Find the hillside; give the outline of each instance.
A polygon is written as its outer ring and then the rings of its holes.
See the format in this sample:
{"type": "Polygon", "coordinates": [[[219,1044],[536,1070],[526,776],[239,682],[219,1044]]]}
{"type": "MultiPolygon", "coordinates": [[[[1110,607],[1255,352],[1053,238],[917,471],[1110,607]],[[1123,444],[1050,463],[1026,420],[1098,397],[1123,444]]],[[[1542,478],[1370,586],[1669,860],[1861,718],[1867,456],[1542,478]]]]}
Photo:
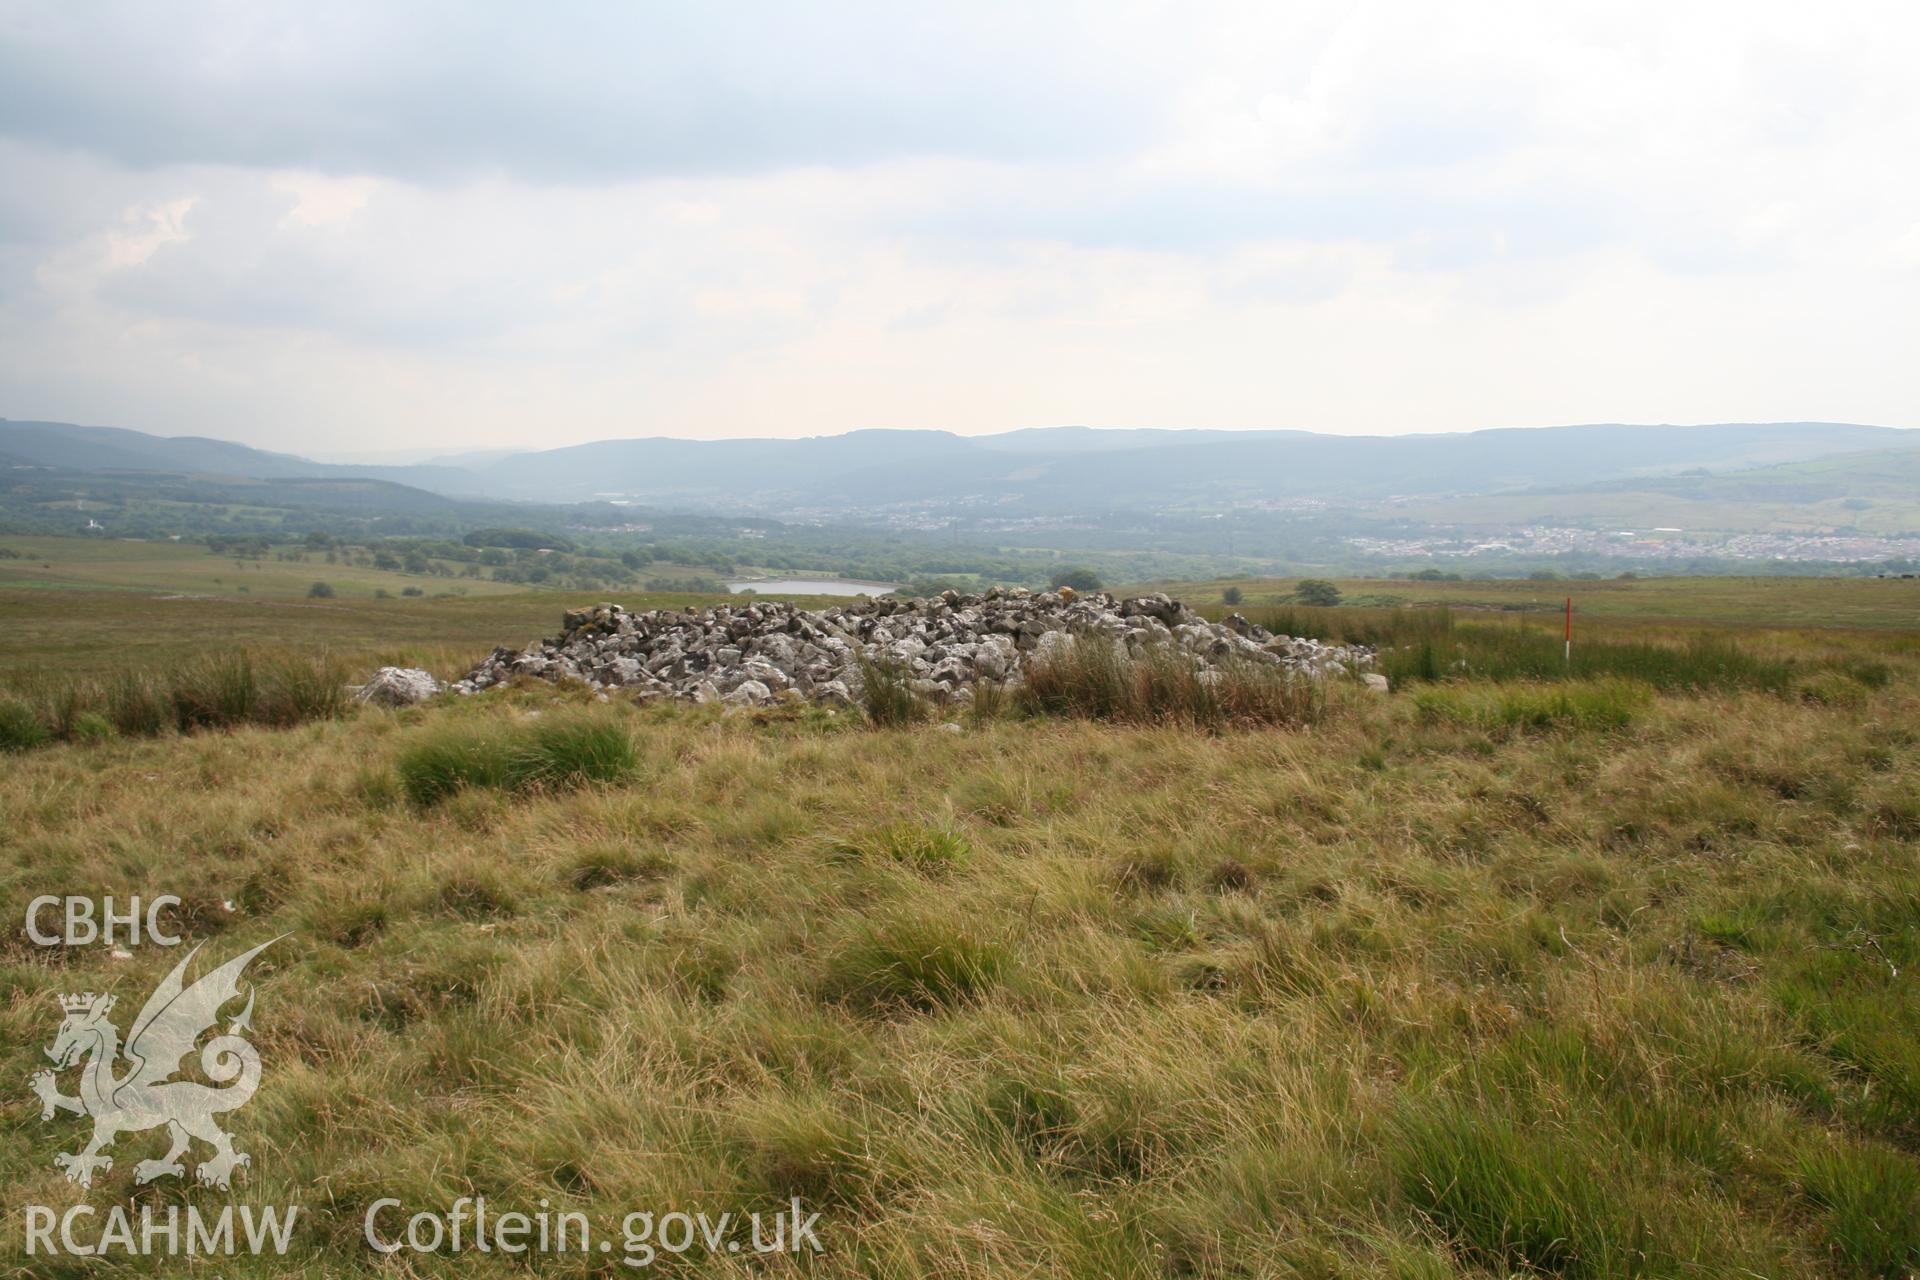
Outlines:
{"type": "Polygon", "coordinates": [[[1660,426],[1593,425],[1388,437],[1322,435],[1303,431],[1246,432],[1043,428],[964,438],[942,431],[870,430],[801,439],[624,439],[476,459],[472,466],[332,466],[209,440],[0,419],[0,455],[18,464],[84,470],[138,469],[212,473],[260,478],[361,476],[426,488],[439,493],[572,502],[612,496],[735,511],[818,505],[858,511],[908,504],[1012,503],[1028,511],[1072,512],[1136,506],[1158,509],[1301,497],[1364,499],[1398,495],[1474,494],[1665,474],[1704,466],[1720,472],[1906,445],[1914,438],[1900,429],[1820,423],[1660,426]]]}
{"type": "Polygon", "coordinates": [[[800,440],[620,440],[420,467],[325,465],[222,443],[41,423],[1,423],[0,533],[195,539],[239,535],[295,540],[314,530],[351,538],[458,537],[483,526],[526,526],[587,537],[612,551],[713,569],[787,570],[897,583],[1044,583],[1064,567],[1089,567],[1106,580],[1443,568],[1464,573],[1747,571],[1758,565],[1855,573],[1877,565],[1909,570],[1920,556],[1920,493],[1912,432],[1829,424],[1554,428],[1408,437],[1333,437],[1302,432],[1034,429],[973,438],[932,431],[867,431],[800,440]]]}
{"type": "Polygon", "coordinates": [[[1756,530],[1809,531],[1853,528],[1876,534],[1920,534],[1920,448],[1869,451],[1740,470],[1629,479],[1425,503],[1401,503],[1395,511],[1408,519],[1488,528],[1514,524],[1575,523],[1632,528],[1670,526],[1688,530],[1756,530]]]}
{"type": "Polygon", "coordinates": [[[349,466],[318,463],[296,455],[266,451],[227,441],[197,437],[164,437],[127,429],[0,418],[0,466],[45,468],[88,473],[121,471],[190,474],[258,479],[317,478],[364,478],[429,487],[446,494],[475,493],[462,469],[438,466],[349,466]]]}
{"type": "Polygon", "coordinates": [[[318,474],[320,466],[291,455],[270,453],[225,441],[196,437],[161,437],[126,429],[0,419],[0,461],[10,465],[44,467],[75,471],[142,470],[254,476],[318,474]]]}
{"type": "Polygon", "coordinates": [[[1091,432],[1084,429],[1039,429],[1002,436],[958,437],[939,432],[863,432],[798,441],[615,441],[515,455],[478,472],[488,491],[551,498],[619,494],[659,501],[670,495],[720,505],[750,506],[775,500],[859,508],[912,503],[1015,502],[1028,511],[1078,511],[1137,505],[1163,507],[1303,496],[1349,498],[1403,494],[1474,493],[1710,466],[1720,469],[1764,465],[1892,444],[1910,439],[1897,430],[1834,424],[1767,424],[1693,427],[1590,426],[1397,437],[1341,437],[1302,432],[1091,432]]]}

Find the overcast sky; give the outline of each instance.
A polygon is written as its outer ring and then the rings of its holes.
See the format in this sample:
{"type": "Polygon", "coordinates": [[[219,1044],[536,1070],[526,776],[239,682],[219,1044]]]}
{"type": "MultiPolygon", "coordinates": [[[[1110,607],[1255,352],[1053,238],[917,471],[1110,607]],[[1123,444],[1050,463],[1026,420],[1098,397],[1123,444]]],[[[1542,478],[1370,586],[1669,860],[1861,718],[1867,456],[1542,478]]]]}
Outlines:
{"type": "Polygon", "coordinates": [[[1291,427],[1365,434],[1589,421],[1839,420],[1920,426],[1920,5],[1901,3],[1606,3],[870,4],[89,3],[0,1],[0,414],[212,435],[301,452],[566,443],[618,435],[808,435],[884,425],[984,432],[1039,425],[1291,427]]]}

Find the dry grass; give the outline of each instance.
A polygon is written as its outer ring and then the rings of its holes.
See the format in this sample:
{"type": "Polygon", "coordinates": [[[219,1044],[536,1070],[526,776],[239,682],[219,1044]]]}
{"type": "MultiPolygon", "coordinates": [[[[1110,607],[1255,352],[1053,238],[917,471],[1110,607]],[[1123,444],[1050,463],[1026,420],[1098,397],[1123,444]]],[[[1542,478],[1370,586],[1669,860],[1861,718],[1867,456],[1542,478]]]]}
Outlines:
{"type": "Polygon", "coordinates": [[[348,667],[329,653],[303,654],[281,650],[256,653],[243,649],[209,650],[165,668],[119,670],[103,677],[32,672],[0,688],[0,750],[20,750],[61,740],[71,741],[221,730],[252,723],[284,728],[344,714],[349,704],[348,667]]]}
{"type": "Polygon", "coordinates": [[[1170,725],[1217,730],[1237,726],[1304,726],[1322,722],[1330,708],[1328,682],[1290,674],[1273,666],[1223,662],[1209,669],[1196,667],[1192,660],[1172,647],[1153,648],[1134,658],[1111,640],[1082,636],[1063,643],[1047,656],[1029,659],[1016,703],[1033,714],[1071,717],[1138,725],[1170,725]]]}
{"type": "MultiPolygon", "coordinates": [[[[1211,731],[1045,718],[870,730],[858,713],[556,707],[557,691],[515,691],[449,707],[190,736],[60,745],[9,758],[0,776],[0,909],[16,923],[38,893],[179,894],[184,932],[221,954],[286,931],[264,966],[256,1019],[266,1084],[234,1126],[256,1160],[236,1198],[309,1207],[294,1252],[332,1274],[502,1274],[498,1257],[381,1268],[357,1239],[363,1206],[386,1194],[423,1208],[482,1193],[495,1205],[577,1207],[605,1225],[632,1208],[768,1209],[797,1193],[824,1213],[822,1274],[913,1276],[1902,1276],[1920,1265],[1915,1193],[1920,1145],[1920,689],[1912,656],[1896,654],[1886,681],[1832,700],[1756,691],[1634,694],[1628,717],[1501,718],[1513,685],[1440,684],[1452,714],[1401,696],[1352,700],[1315,728],[1211,731]],[[405,761],[446,734],[512,738],[562,712],[633,740],[631,773],[577,790],[458,788],[427,809],[407,803],[405,761]]],[[[54,1032],[49,990],[149,990],[175,955],[52,954],[27,945],[15,923],[4,942],[0,1077],[23,1079],[54,1032]]],[[[22,1088],[0,1142],[10,1203],[75,1201],[50,1160],[80,1136],[74,1120],[45,1125],[22,1088]]],[[[656,1264],[670,1274],[746,1274],[749,1262],[726,1254],[656,1264]]],[[[92,1200],[125,1199],[137,1137],[92,1200]]],[[[603,1274],[598,1256],[542,1263],[557,1274],[603,1274]]],[[[0,1264],[37,1275],[10,1229],[0,1264]]],[[[286,1267],[241,1259],[222,1275],[275,1275],[286,1267]]]]}

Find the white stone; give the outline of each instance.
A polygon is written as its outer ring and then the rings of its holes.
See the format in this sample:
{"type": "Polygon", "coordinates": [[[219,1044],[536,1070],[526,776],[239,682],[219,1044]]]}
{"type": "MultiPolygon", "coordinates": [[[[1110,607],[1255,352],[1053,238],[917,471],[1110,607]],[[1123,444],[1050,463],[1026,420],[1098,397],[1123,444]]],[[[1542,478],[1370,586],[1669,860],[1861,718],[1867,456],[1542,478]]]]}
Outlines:
{"type": "Polygon", "coordinates": [[[739,685],[724,697],[723,702],[730,706],[753,706],[766,705],[774,699],[772,693],[766,685],[756,680],[747,680],[739,685]]]}
{"type": "Polygon", "coordinates": [[[389,667],[380,668],[354,695],[358,701],[393,707],[410,706],[423,701],[441,692],[441,684],[428,672],[421,669],[389,667]]]}

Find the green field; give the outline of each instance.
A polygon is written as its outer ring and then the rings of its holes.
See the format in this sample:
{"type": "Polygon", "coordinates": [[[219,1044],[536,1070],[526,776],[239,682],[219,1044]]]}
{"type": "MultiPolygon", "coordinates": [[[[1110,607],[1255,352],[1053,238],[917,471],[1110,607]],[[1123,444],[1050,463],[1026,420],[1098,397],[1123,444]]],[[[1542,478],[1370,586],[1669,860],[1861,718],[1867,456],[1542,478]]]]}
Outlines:
{"type": "MultiPolygon", "coordinates": [[[[1632,579],[1534,581],[1530,580],[1446,581],[1364,578],[1334,580],[1346,599],[1357,604],[1396,607],[1444,606],[1462,610],[1487,610],[1539,618],[1558,617],[1569,597],[1574,601],[1577,626],[1582,619],[1651,623],[1692,623],[1755,628],[1817,628],[1920,629],[1920,579],[1797,577],[1647,577],[1632,579]]],[[[1154,584],[1199,606],[1217,604],[1226,588],[1238,587],[1248,608],[1286,603],[1298,579],[1224,579],[1205,582],[1154,584]]]]}
{"type": "MultiPolygon", "coordinates": [[[[174,661],[221,646],[323,648],[353,666],[421,665],[443,676],[460,674],[499,643],[518,646],[555,631],[563,609],[609,597],[636,609],[715,603],[723,597],[619,590],[571,591],[326,564],[315,552],[298,563],[214,556],[201,545],[58,538],[3,537],[0,547],[20,552],[19,558],[0,558],[0,624],[9,640],[0,657],[0,683],[41,672],[83,673],[174,661]],[[306,598],[317,579],[335,588],[329,599],[306,598]],[[409,587],[425,593],[417,599],[401,596],[409,587]]],[[[1468,613],[1483,610],[1548,624],[1573,595],[1578,625],[1707,624],[1759,628],[1851,628],[1904,630],[1920,628],[1920,580],[1708,577],[1559,582],[1507,581],[1436,582],[1376,579],[1339,579],[1347,599],[1373,606],[1408,607],[1443,605],[1468,613]]],[[[1147,584],[1122,590],[1163,590],[1217,613],[1224,588],[1239,587],[1248,611],[1285,602],[1296,584],[1289,578],[1147,584]]]]}
{"type": "Polygon", "coordinates": [[[127,591],[145,594],[175,594],[234,600],[303,598],[316,580],[328,583],[340,598],[372,598],[379,589],[395,595],[412,586],[426,592],[479,596],[524,592],[526,587],[475,579],[426,577],[326,561],[324,552],[299,552],[302,560],[239,559],[212,554],[204,544],[51,537],[0,536],[0,547],[19,552],[19,558],[0,558],[0,590],[127,591]]]}
{"type": "Polygon", "coordinates": [[[0,655],[0,684],[46,672],[78,674],[170,663],[217,648],[326,650],[344,662],[366,668],[389,664],[427,667],[444,676],[461,674],[498,644],[518,646],[556,632],[563,609],[613,596],[635,608],[676,608],[721,598],[686,594],[533,589],[516,584],[391,572],[325,561],[317,552],[298,562],[216,556],[199,544],[6,536],[0,547],[20,552],[19,558],[0,558],[0,625],[8,639],[0,655]],[[335,594],[322,600],[307,597],[314,581],[328,582],[335,594]],[[410,588],[424,593],[415,599],[401,595],[410,588]]]}

